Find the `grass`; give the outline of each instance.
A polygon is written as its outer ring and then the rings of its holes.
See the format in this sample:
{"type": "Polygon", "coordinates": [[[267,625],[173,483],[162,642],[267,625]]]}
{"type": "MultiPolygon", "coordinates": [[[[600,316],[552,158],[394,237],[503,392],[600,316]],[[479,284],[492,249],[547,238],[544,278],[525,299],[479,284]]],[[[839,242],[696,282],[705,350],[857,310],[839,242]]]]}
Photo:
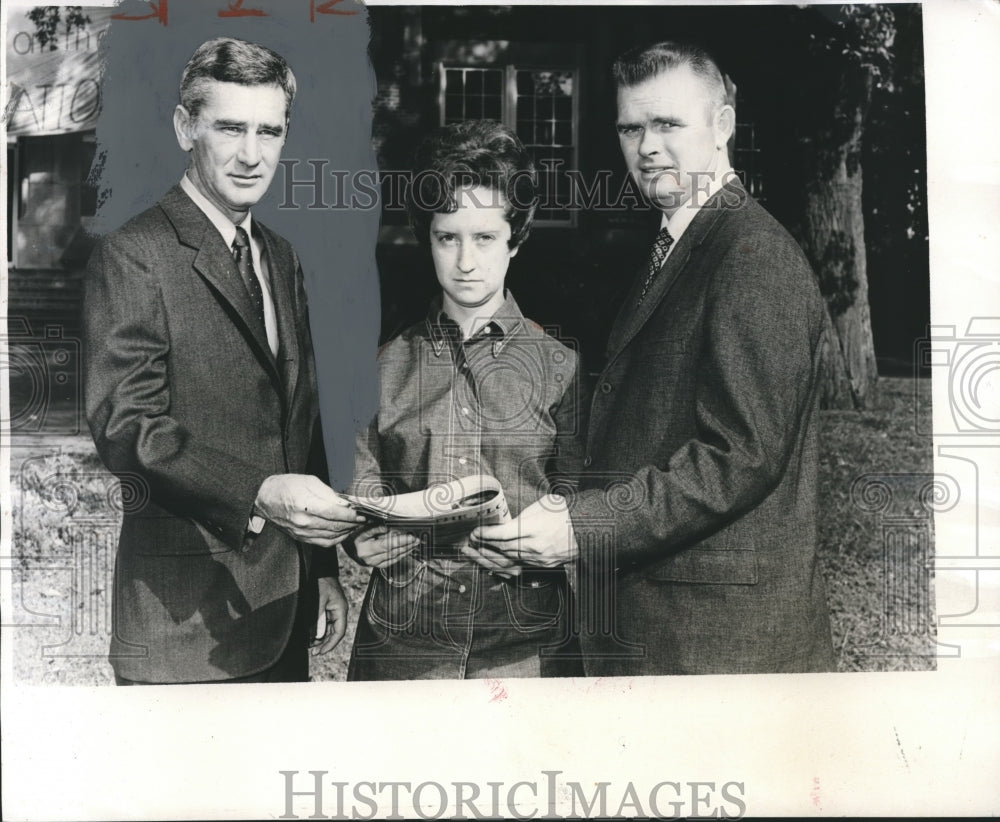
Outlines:
{"type": "MultiPolygon", "coordinates": [[[[840,671],[920,670],[933,668],[933,599],[930,576],[931,520],[923,515],[919,497],[931,474],[932,451],[926,419],[918,426],[915,409],[929,409],[930,381],[889,378],[880,381],[879,393],[871,409],[863,412],[822,412],[820,559],[826,580],[840,671]],[[879,482],[861,492],[865,479],[879,482]],[[878,511],[876,503],[888,500],[889,508],[878,511]]],[[[110,591],[121,504],[117,482],[103,469],[87,437],[15,436],[12,458],[14,601],[9,621],[21,626],[14,644],[14,673],[19,682],[107,685],[113,680],[106,658],[110,627],[110,591]]],[[[341,581],[352,607],[347,637],[332,653],[311,659],[314,680],[344,680],[353,633],[369,573],[342,556],[341,581]]]]}
{"type": "Polygon", "coordinates": [[[934,668],[933,645],[934,627],[932,563],[932,521],[919,499],[932,476],[932,447],[930,435],[917,432],[930,430],[930,411],[930,380],[883,378],[871,409],[863,412],[831,411],[822,412],[820,486],[821,502],[819,555],[827,585],[839,671],[925,670],[934,668]]]}

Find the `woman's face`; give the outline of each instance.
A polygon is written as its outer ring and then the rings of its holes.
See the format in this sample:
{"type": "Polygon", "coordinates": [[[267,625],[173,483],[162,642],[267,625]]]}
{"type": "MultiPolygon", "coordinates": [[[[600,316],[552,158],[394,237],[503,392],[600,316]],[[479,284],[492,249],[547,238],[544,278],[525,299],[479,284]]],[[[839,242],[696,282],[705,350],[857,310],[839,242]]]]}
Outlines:
{"type": "Polygon", "coordinates": [[[430,247],[438,281],[444,291],[444,309],[457,308],[467,315],[469,311],[481,309],[484,317],[490,317],[504,302],[504,283],[510,260],[518,250],[508,248],[512,230],[506,216],[506,202],[501,194],[494,189],[478,186],[456,191],[457,210],[451,213],[433,215],[430,227],[430,247]]]}

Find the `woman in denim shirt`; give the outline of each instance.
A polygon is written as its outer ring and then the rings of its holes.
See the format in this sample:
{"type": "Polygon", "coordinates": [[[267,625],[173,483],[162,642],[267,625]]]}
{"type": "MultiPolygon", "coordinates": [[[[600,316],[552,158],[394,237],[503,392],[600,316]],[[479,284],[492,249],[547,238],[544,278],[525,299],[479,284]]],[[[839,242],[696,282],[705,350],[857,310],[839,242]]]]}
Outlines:
{"type": "MultiPolygon", "coordinates": [[[[380,401],[377,416],[358,440],[354,492],[402,494],[479,473],[496,477],[504,490],[512,516],[554,489],[553,479],[574,475],[579,451],[577,359],[575,352],[524,318],[504,283],[508,266],[529,233],[535,207],[537,176],[530,156],[513,132],[493,121],[470,121],[442,128],[422,144],[407,204],[418,241],[430,250],[441,292],[432,302],[426,317],[386,344],[378,355],[380,401]]],[[[569,626],[570,591],[564,570],[516,566],[503,576],[488,572],[468,558],[469,543],[451,544],[374,526],[357,535],[349,549],[360,563],[374,567],[360,616],[348,676],[350,680],[578,675],[582,673],[569,626]]]]}

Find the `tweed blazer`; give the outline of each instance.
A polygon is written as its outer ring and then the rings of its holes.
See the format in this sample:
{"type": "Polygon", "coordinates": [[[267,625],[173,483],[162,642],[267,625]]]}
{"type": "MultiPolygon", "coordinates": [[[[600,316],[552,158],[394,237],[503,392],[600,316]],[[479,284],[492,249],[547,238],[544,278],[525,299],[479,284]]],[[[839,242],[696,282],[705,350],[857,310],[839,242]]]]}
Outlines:
{"type": "MultiPolygon", "coordinates": [[[[229,248],[204,214],[177,185],[157,204],[99,241],[88,264],[84,302],[86,411],[97,450],[108,468],[137,489],[124,515],[115,565],[111,662],[118,675],[137,681],[174,682],[228,679],[253,674],[273,665],[287,645],[300,592],[300,560],[308,575],[312,552],[269,523],[258,536],[247,535],[247,525],[260,484],[269,474],[324,473],[316,383],[302,274],[296,254],[285,240],[261,225],[279,333],[278,360],[273,355],[229,248]]],[[[318,551],[323,575],[336,574],[336,554],[318,551]]]]}
{"type": "Polygon", "coordinates": [[[784,228],[733,181],[706,202],[676,244],[641,304],[641,276],[628,294],[610,334],[605,365],[592,399],[582,490],[572,502],[571,514],[582,552],[582,584],[590,589],[580,600],[597,610],[582,637],[588,675],[816,671],[833,669],[828,609],[816,559],[819,355],[824,306],[805,256],[784,228]]]}

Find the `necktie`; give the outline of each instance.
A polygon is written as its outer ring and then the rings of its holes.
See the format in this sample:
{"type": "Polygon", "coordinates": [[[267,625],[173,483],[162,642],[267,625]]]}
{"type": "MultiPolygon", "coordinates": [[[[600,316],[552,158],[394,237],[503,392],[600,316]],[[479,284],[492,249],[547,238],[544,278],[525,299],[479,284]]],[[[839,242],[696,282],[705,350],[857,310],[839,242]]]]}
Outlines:
{"type": "Polygon", "coordinates": [[[232,248],[233,254],[239,271],[254,306],[262,328],[265,324],[264,317],[264,306],[263,295],[260,283],[254,271],[248,234],[243,227],[237,226],[232,248]]]}
{"type": "Polygon", "coordinates": [[[661,267],[674,240],[664,226],[659,231],[652,246],[647,264],[645,281],[637,305],[641,305],[661,267]]]}

